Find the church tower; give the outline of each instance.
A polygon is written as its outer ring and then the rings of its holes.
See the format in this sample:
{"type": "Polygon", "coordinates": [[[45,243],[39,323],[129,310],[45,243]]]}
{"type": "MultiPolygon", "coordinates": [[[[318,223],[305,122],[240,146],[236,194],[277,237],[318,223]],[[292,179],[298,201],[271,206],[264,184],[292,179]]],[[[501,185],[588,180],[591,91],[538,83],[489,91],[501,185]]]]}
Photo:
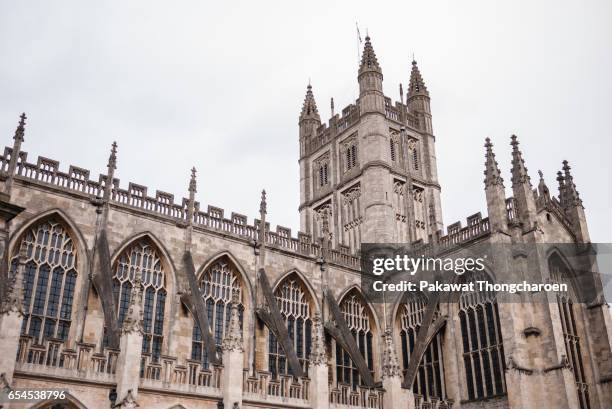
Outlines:
{"type": "Polygon", "coordinates": [[[383,73],[370,38],[366,37],[358,72],[359,98],[335,115],[332,102],[332,116],[328,123],[321,123],[312,88],[309,84],[299,120],[300,164],[300,211],[301,231],[308,233],[315,242],[331,243],[332,247],[351,252],[359,250],[361,243],[381,243],[431,241],[442,228],[442,217],[435,151],[435,139],[433,135],[429,94],[415,60],[413,60],[406,101],[394,102],[383,93],[383,73]]]}

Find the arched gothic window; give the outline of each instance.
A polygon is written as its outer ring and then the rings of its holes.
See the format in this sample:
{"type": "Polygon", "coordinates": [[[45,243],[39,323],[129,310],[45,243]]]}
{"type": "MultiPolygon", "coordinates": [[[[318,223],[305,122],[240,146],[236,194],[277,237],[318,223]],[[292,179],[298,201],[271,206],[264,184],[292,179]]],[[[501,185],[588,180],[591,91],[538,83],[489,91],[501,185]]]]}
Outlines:
{"type": "MultiPolygon", "coordinates": [[[[363,298],[358,292],[353,290],[345,296],[339,306],[348,327],[356,341],[360,352],[364,358],[369,369],[373,374],[373,322],[367,306],[363,298]]],[[[338,383],[342,383],[350,385],[355,388],[362,383],[359,371],[347,352],[336,342],[335,355],[336,353],[336,379],[338,383]]]]}
{"type": "MultiPolygon", "coordinates": [[[[242,300],[242,286],[239,274],[227,258],[224,257],[207,268],[201,277],[199,285],[206,308],[208,320],[213,337],[217,346],[221,345],[231,314],[232,291],[237,289],[239,296],[239,300],[242,300]]],[[[192,337],[192,359],[203,362],[204,366],[208,367],[208,358],[199,326],[194,322],[192,337]]],[[[243,318],[243,305],[241,301],[239,307],[240,321],[242,324],[243,318]]]]}
{"type": "MultiPolygon", "coordinates": [[[[300,279],[295,275],[291,275],[283,280],[275,291],[275,295],[281,315],[285,323],[296,354],[305,373],[308,373],[309,363],[309,358],[311,350],[312,323],[311,318],[312,307],[310,298],[300,279]]],[[[269,371],[274,377],[285,374],[291,374],[291,369],[287,363],[286,357],[282,348],[275,335],[270,332],[269,337],[269,371]]]]}
{"type": "Polygon", "coordinates": [[[119,256],[114,266],[113,289],[118,320],[121,326],[128,311],[132,290],[137,274],[140,275],[143,294],[143,328],[144,332],[142,348],[142,352],[151,355],[156,362],[161,354],[163,339],[163,333],[165,306],[167,291],[165,287],[165,273],[159,252],[150,239],[142,238],[125,249],[119,256]]]}
{"type": "MultiPolygon", "coordinates": [[[[505,376],[505,360],[497,300],[494,293],[478,292],[474,293],[463,293],[460,298],[460,308],[459,315],[461,327],[463,350],[463,360],[466,377],[466,386],[469,400],[479,399],[502,395],[506,393],[505,376]]],[[[484,275],[473,280],[486,280],[484,275]]]]}
{"type": "Polygon", "coordinates": [[[581,339],[578,332],[576,322],[576,316],[579,307],[576,303],[577,298],[575,293],[570,270],[558,255],[554,253],[549,260],[549,267],[551,278],[554,282],[566,284],[570,291],[557,294],[557,302],[559,310],[565,345],[567,358],[572,369],[576,384],[580,409],[590,409],[590,402],[588,385],[586,380],[581,347],[581,339]]]}
{"type": "MultiPolygon", "coordinates": [[[[77,274],[77,257],[74,243],[66,229],[60,222],[50,219],[37,224],[27,230],[19,246],[15,246],[18,252],[21,245],[26,245],[26,262],[23,280],[24,290],[24,317],[22,323],[21,333],[32,336],[35,344],[41,343],[45,339],[54,338],[66,340],[70,329],[77,274]]],[[[18,265],[18,256],[14,255],[11,267],[14,275],[18,265]]]]}
{"type": "MultiPolygon", "coordinates": [[[[446,395],[443,360],[443,350],[442,346],[443,334],[440,330],[433,338],[427,347],[419,365],[417,374],[414,380],[413,391],[417,394],[423,396],[428,400],[433,397],[440,399],[445,399],[446,395]]],[[[402,352],[402,362],[404,374],[407,369],[416,344],[417,335],[420,328],[427,305],[427,298],[422,294],[410,296],[407,301],[400,306],[399,315],[400,333],[402,352]]]]}

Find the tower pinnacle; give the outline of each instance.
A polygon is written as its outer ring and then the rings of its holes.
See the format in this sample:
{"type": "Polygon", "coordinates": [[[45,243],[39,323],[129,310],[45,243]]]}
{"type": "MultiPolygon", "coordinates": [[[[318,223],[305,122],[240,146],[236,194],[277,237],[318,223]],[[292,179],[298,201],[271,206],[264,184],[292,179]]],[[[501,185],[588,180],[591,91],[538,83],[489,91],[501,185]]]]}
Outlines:
{"type": "Polygon", "coordinates": [[[493,145],[491,142],[490,138],[487,137],[485,141],[486,155],[485,168],[484,175],[485,173],[485,178],[484,182],[486,187],[497,185],[501,185],[503,188],[503,179],[500,174],[497,161],[495,159],[495,155],[492,149],[493,145]]]}
{"type": "Polygon", "coordinates": [[[320,122],[320,117],[314,97],[312,90],[312,87],[309,80],[309,82],[302,109],[300,116],[300,122],[307,119],[313,119],[320,122]]]}
{"type": "Polygon", "coordinates": [[[382,71],[371,43],[369,36],[366,36],[365,41],[364,49],[362,55],[361,63],[359,69],[359,75],[367,71],[374,71],[382,74],[382,71]]]}
{"type": "Polygon", "coordinates": [[[523,156],[522,158],[522,153],[519,149],[519,143],[516,135],[511,135],[512,157],[512,176],[511,180],[513,186],[521,184],[527,184],[531,189],[531,184],[529,175],[525,166],[523,156]]]}
{"type": "Polygon", "coordinates": [[[407,98],[417,95],[422,95],[429,96],[429,93],[422,77],[416,61],[413,59],[409,84],[407,94],[407,98]]]}

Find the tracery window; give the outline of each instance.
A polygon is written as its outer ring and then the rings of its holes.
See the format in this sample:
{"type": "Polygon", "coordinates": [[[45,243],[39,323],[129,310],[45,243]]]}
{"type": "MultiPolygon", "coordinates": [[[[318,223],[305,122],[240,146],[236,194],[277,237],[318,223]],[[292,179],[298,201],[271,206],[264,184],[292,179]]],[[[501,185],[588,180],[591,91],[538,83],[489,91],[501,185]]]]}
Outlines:
{"type": "MultiPolygon", "coordinates": [[[[479,292],[465,293],[461,294],[459,316],[460,320],[463,349],[463,360],[466,377],[466,384],[469,400],[479,399],[502,395],[506,393],[505,375],[505,361],[499,316],[498,306],[495,293],[479,292]]],[[[479,276],[473,280],[486,280],[485,275],[479,276]]]]}
{"type": "Polygon", "coordinates": [[[557,300],[563,332],[567,357],[575,379],[579,403],[581,409],[590,409],[590,404],[589,391],[582,358],[581,339],[578,333],[576,322],[576,315],[578,312],[579,305],[576,305],[576,296],[569,269],[558,255],[554,254],[549,260],[549,268],[552,280],[557,283],[567,284],[570,291],[557,294],[557,300]]]}
{"type": "MultiPolygon", "coordinates": [[[[343,300],[339,306],[348,327],[356,341],[360,352],[364,358],[368,367],[373,375],[373,335],[371,318],[366,305],[361,295],[355,291],[351,291],[343,300]]],[[[342,383],[350,385],[355,388],[362,383],[361,377],[357,368],[347,352],[336,342],[336,379],[338,383],[342,383]]]]}
{"type": "MultiPolygon", "coordinates": [[[[299,278],[295,275],[291,275],[283,280],[275,291],[275,295],[281,315],[286,325],[288,333],[299,361],[305,373],[308,373],[309,364],[309,360],[312,344],[312,338],[311,301],[303,284],[299,278]]],[[[286,356],[281,345],[274,334],[269,332],[269,371],[274,377],[285,374],[291,374],[291,369],[287,362],[286,356]]]]}
{"type": "Polygon", "coordinates": [[[114,266],[113,289],[118,321],[121,326],[128,311],[133,286],[138,275],[140,276],[143,295],[143,336],[142,353],[151,354],[154,361],[158,360],[161,354],[163,342],[163,331],[166,295],[167,291],[165,287],[165,272],[159,252],[153,243],[148,238],[142,238],[125,249],[117,259],[114,266]]]}
{"type": "MultiPolygon", "coordinates": [[[[223,257],[206,269],[200,280],[200,288],[206,308],[207,316],[211,332],[217,346],[220,347],[230,320],[231,312],[232,290],[238,291],[238,299],[242,300],[242,286],[239,274],[227,258],[223,257]]],[[[192,359],[200,361],[207,367],[208,365],[208,358],[199,326],[194,322],[192,337],[192,359]]],[[[240,322],[243,323],[243,313],[244,307],[241,300],[239,305],[240,322]]]]}
{"type": "MultiPolygon", "coordinates": [[[[433,397],[440,399],[445,399],[446,395],[443,360],[443,350],[442,346],[443,332],[439,331],[433,338],[427,347],[419,364],[417,373],[414,380],[413,387],[413,391],[417,394],[423,396],[428,400],[433,397]]],[[[416,344],[417,335],[420,328],[427,305],[427,298],[422,294],[414,295],[410,296],[407,302],[401,305],[399,313],[400,333],[402,352],[402,364],[405,376],[413,352],[416,344]]]]}
{"type": "MultiPolygon", "coordinates": [[[[23,281],[24,289],[24,316],[20,333],[32,336],[34,343],[40,343],[45,339],[54,338],[66,340],[70,329],[75,288],[77,276],[77,256],[73,241],[66,228],[58,221],[51,219],[37,224],[28,229],[17,249],[22,245],[26,245],[26,257],[23,281]]],[[[13,275],[18,267],[18,256],[14,255],[11,265],[13,275]]]]}

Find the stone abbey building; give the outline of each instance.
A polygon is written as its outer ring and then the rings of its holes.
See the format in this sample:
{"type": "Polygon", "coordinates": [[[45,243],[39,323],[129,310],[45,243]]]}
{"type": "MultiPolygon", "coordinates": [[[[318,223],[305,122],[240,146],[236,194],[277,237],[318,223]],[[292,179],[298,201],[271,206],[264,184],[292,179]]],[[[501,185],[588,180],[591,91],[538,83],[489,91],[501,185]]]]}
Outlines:
{"type": "MultiPolygon", "coordinates": [[[[590,242],[584,209],[566,161],[557,177],[558,195],[552,194],[542,176],[533,187],[516,138],[512,136],[512,197],[507,197],[489,138],[485,145],[485,186],[488,217],[473,213],[464,227],[460,222],[449,225],[444,234],[429,93],[415,61],[405,95],[396,103],[382,93],[383,71],[367,37],[358,74],[359,99],[347,107],[323,124],[309,84],[299,119],[301,230],[295,237],[287,227],[272,228],[267,220],[265,191],[260,200],[260,217],[252,223],[243,215],[199,203],[194,169],[184,198],[118,180],[121,160],[113,143],[106,174],[96,177],[77,165],[62,170],[57,161],[42,157],[32,160],[24,149],[25,114],[21,118],[12,142],[0,158],[1,271],[0,290],[0,387],[5,391],[50,388],[68,391],[66,399],[19,403],[2,400],[0,407],[46,409],[152,408],[156,409],[269,408],[475,409],[479,408],[546,409],[612,409],[612,318],[603,298],[585,304],[569,294],[519,294],[516,303],[498,302],[495,294],[462,294],[457,303],[444,303],[427,294],[407,294],[373,304],[360,289],[360,243],[411,243],[415,247],[449,253],[480,243],[522,244],[590,242]]],[[[487,275],[510,263],[533,279],[570,283],[581,268],[562,250],[552,251],[534,267],[528,252],[490,253],[487,275]]]]}

